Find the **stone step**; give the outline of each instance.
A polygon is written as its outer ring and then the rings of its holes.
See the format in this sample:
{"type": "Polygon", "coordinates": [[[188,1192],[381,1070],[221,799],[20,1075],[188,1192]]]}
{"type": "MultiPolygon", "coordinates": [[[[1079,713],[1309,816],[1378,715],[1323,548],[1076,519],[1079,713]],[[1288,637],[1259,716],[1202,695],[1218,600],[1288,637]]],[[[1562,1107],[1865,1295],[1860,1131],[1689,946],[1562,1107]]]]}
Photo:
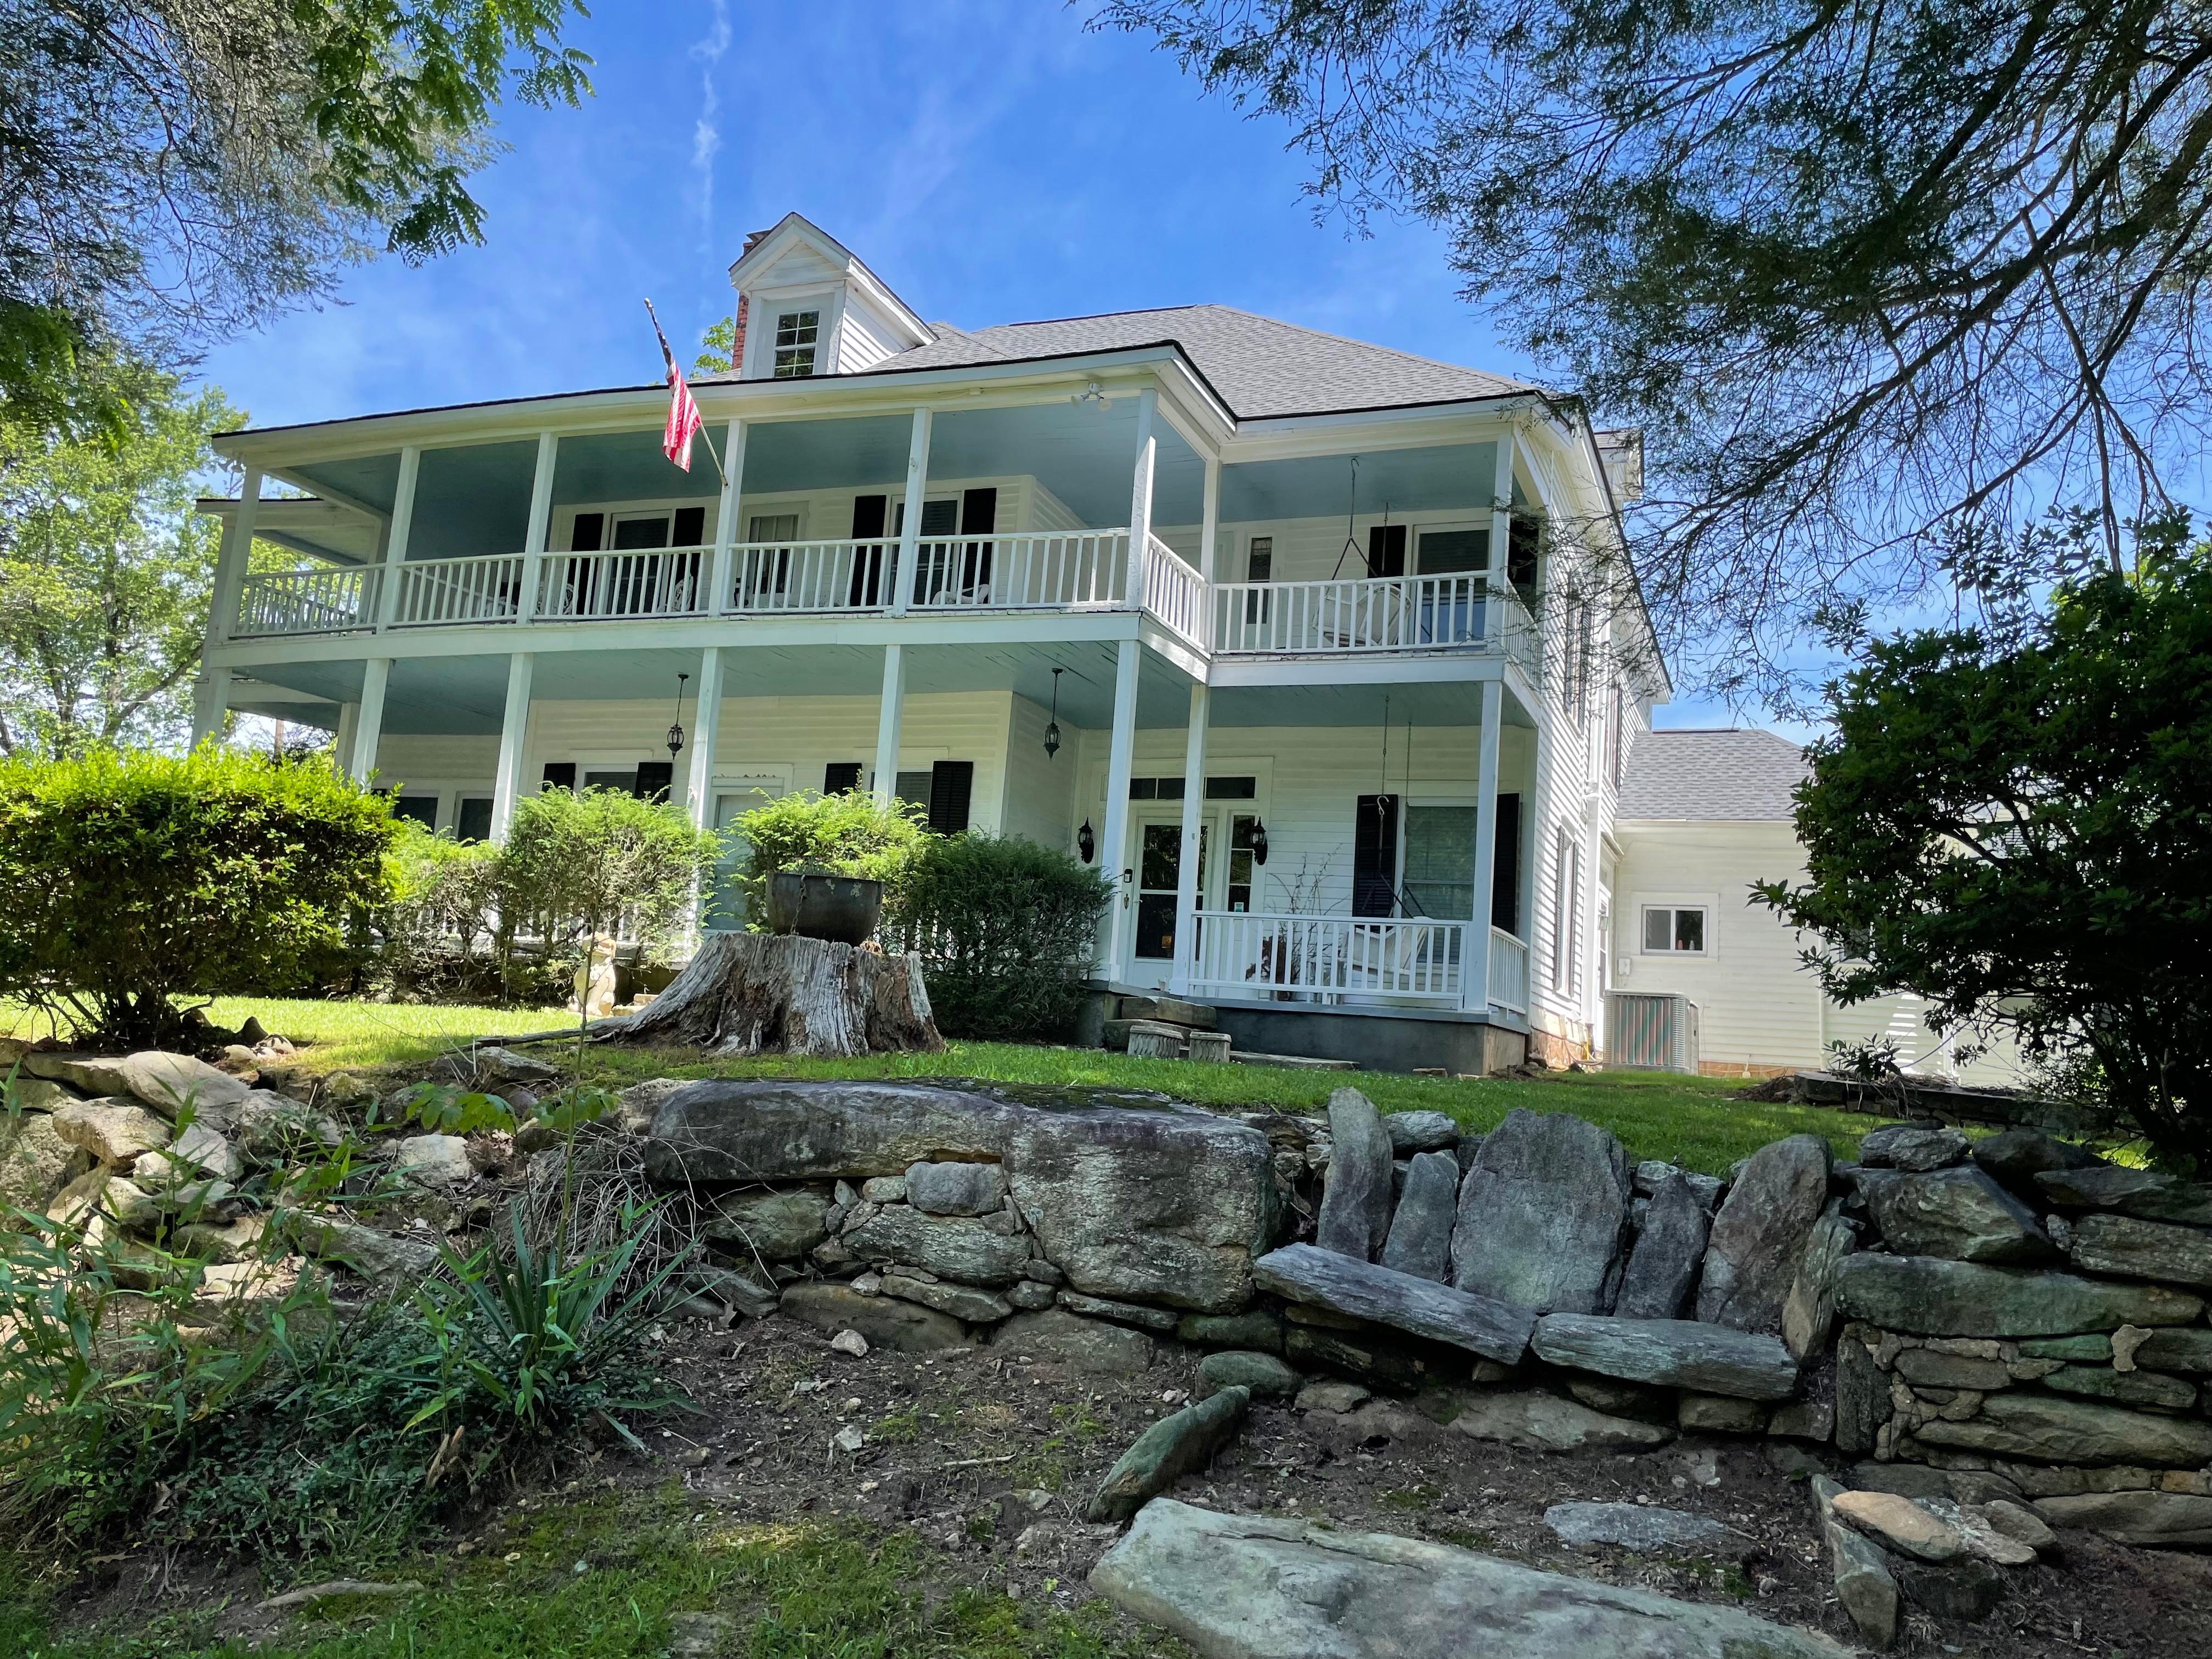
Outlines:
{"type": "Polygon", "coordinates": [[[1231,1059],[1238,1063],[1275,1066],[1290,1069],[1340,1072],[1359,1070],[1358,1061],[1265,1053],[1255,1051],[1231,1051],[1231,1059]]]}
{"type": "Polygon", "coordinates": [[[1210,1030],[1216,1026],[1216,1012],[1212,1007],[1167,995],[1142,995],[1125,994],[1119,997],[1117,1012],[1122,1020],[1155,1020],[1195,1029],[1210,1030]]]}

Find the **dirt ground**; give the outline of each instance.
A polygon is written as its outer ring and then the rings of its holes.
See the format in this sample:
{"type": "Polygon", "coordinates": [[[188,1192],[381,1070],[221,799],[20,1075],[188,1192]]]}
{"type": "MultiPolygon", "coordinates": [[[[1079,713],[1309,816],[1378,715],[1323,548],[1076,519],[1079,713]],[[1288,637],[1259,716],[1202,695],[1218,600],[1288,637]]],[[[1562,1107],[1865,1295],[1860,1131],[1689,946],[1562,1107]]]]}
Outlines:
{"type": "MultiPolygon", "coordinates": [[[[1200,1354],[1170,1342],[1142,1377],[1099,1376],[987,1347],[921,1356],[877,1350],[858,1358],[832,1348],[828,1334],[781,1317],[724,1330],[694,1322],[659,1328],[664,1362],[698,1407],[644,1429],[651,1457],[607,1446],[569,1462],[563,1480],[542,1492],[509,1493],[465,1520],[437,1549],[459,1558],[504,1550],[550,1500],[585,1489],[659,1489],[679,1480],[703,1511],[740,1522],[848,1519],[916,1533],[934,1549],[949,1591],[963,1583],[1072,1607],[1089,1597],[1085,1577],[1119,1528],[1085,1524],[1081,1512],[1100,1476],[1146,1425],[1184,1402],[1200,1354]]],[[[1174,1495],[1231,1510],[1324,1518],[1340,1527],[1413,1535],[1692,1600],[1736,1601],[1772,1620],[1821,1628],[1848,1644],[1853,1633],[1833,1601],[1804,1482],[1770,1466],[1765,1442],[1691,1436],[1651,1453],[1561,1455],[1522,1451],[1435,1425],[1401,1401],[1381,1401],[1347,1415],[1256,1402],[1241,1437],[1174,1495]],[[1711,1516],[1751,1537],[1758,1548],[1742,1565],[1571,1550],[1542,1524],[1547,1505],[1573,1500],[1649,1502],[1711,1516]]],[[[2036,1566],[2010,1570],[2008,1599],[1983,1625],[1941,1624],[1914,1613],[1896,1650],[1983,1659],[2206,1659],[2212,1639],[2212,1556],[2121,1548],[2082,1533],[2061,1533],[2061,1548],[2036,1566]]],[[[67,1624],[127,1622],[131,1607],[233,1601],[225,1633],[252,1638],[276,1621],[247,1613],[259,1595],[251,1568],[196,1575],[189,1559],[112,1557],[84,1583],[67,1624]]]]}
{"type": "MultiPolygon", "coordinates": [[[[1145,1425],[1180,1405],[1200,1355],[1171,1343],[1142,1378],[1100,1377],[985,1348],[923,1357],[876,1351],[857,1360],[831,1348],[824,1334],[779,1318],[717,1334],[694,1325],[671,1334],[669,1360],[705,1413],[661,1431],[685,1486],[752,1520],[809,1511],[915,1528],[965,1566],[971,1582],[1079,1601],[1084,1577],[1119,1529],[1085,1525],[1081,1510],[1101,1475],[1145,1425]],[[856,1453],[837,1450],[835,1437],[849,1426],[869,1437],[856,1453]]],[[[1853,1636],[1834,1601],[1805,1483],[1769,1466],[1763,1442],[1691,1436],[1650,1454],[1568,1455],[1522,1451],[1436,1425],[1397,1401],[1345,1415],[1256,1402],[1242,1437],[1174,1495],[1231,1510],[1323,1517],[1340,1527],[1414,1535],[1482,1550],[1559,1571],[1639,1585],[1691,1600],[1737,1601],[1769,1619],[1853,1636]],[[1546,1506],[1571,1500],[1644,1501],[1708,1516],[1748,1534],[1760,1547],[1743,1566],[1569,1549],[1542,1524],[1546,1506]]],[[[2136,1659],[2203,1659],[2212,1651],[2212,1556],[2130,1549],[2072,1531],[2046,1563],[2012,1571],[2007,1601],[1983,1625],[1939,1624],[1916,1613],[1899,1650],[2018,1659],[2089,1653],[2136,1659]]]]}

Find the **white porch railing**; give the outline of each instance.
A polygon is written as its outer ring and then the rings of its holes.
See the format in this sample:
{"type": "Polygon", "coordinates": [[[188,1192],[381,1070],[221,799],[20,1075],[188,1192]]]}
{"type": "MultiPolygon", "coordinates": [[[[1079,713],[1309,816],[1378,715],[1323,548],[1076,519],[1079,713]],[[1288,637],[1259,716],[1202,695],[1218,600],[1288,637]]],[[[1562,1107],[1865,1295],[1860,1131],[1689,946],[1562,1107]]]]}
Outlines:
{"type": "Polygon", "coordinates": [[[1490,929],[1487,1000],[1492,1006],[1524,1015],[1528,1012],[1529,998],[1529,948],[1528,943],[1495,925],[1490,929]]]}
{"type": "Polygon", "coordinates": [[[1486,578],[1465,574],[1304,582],[1247,582],[1215,584],[1213,648],[1224,654],[1362,653],[1482,645],[1486,578]]]}
{"type": "Polygon", "coordinates": [[[1502,610],[1498,635],[1506,655],[1522,668],[1532,684],[1540,683],[1544,654],[1540,627],[1517,589],[1508,584],[1497,590],[1502,610]]]}
{"type": "Polygon", "coordinates": [[[1206,647],[1206,585],[1202,577],[1156,536],[1148,535],[1144,592],[1145,610],[1173,632],[1201,650],[1206,647]]]}
{"type": "Polygon", "coordinates": [[[376,568],[330,568],[295,573],[269,573],[246,575],[241,586],[238,613],[233,632],[235,636],[345,632],[374,626],[380,572],[376,568]]]}
{"type": "Polygon", "coordinates": [[[398,625],[416,626],[512,621],[519,615],[524,562],[521,555],[408,562],[399,565],[399,595],[393,621],[398,625]]]}
{"type": "Polygon", "coordinates": [[[1114,608],[1126,600],[1127,529],[1097,531],[1003,533],[927,540],[918,544],[915,571],[909,580],[910,604],[917,609],[973,611],[1114,608]]]}
{"type": "Polygon", "coordinates": [[[549,621],[629,619],[698,616],[707,613],[713,550],[704,547],[544,554],[532,618],[549,621]]]}
{"type": "Polygon", "coordinates": [[[1461,997],[1461,969],[1467,923],[1450,921],[1200,911],[1192,980],[1195,990],[1334,1002],[1352,995],[1457,1004],[1461,997]]]}
{"type": "Polygon", "coordinates": [[[898,552],[896,540],[845,540],[737,545],[732,551],[732,592],[722,597],[727,614],[766,614],[877,610],[890,602],[884,575],[898,552]]]}

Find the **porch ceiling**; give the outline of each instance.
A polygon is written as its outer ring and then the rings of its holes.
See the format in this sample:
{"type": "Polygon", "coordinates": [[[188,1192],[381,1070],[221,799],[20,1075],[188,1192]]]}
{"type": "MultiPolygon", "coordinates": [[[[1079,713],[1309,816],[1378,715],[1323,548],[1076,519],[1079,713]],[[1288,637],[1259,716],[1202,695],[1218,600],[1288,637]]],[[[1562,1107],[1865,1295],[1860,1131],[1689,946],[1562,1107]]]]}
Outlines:
{"type": "MultiPolygon", "coordinates": [[[[1136,399],[1124,396],[1106,406],[1068,402],[940,412],[933,424],[931,478],[1034,476],[1086,524],[1105,527],[1128,522],[1137,419],[1136,399]]],[[[431,558],[520,550],[526,536],[536,454],[534,439],[425,450],[422,460],[408,556],[431,558]]],[[[907,416],[762,422],[747,432],[742,489],[747,495],[846,488],[900,488],[904,476],[912,424],[907,416]]],[[[659,428],[564,437],[557,447],[553,497],[556,504],[714,497],[719,487],[714,467],[700,445],[689,474],[672,466],[661,452],[659,428]]],[[[1201,513],[1203,469],[1199,456],[1165,421],[1158,421],[1154,516],[1157,523],[1195,523],[1201,513]]],[[[388,514],[396,498],[399,458],[392,454],[308,464],[289,471],[313,487],[388,514]]]]}
{"type": "MultiPolygon", "coordinates": [[[[1461,682],[1307,686],[1226,687],[1216,689],[1210,702],[1210,723],[1216,726],[1370,727],[1380,730],[1386,718],[1393,730],[1401,730],[1409,722],[1418,728],[1479,726],[1480,720],[1480,686],[1477,682],[1461,682]]],[[[1509,691],[1504,701],[1504,724],[1533,728],[1534,720],[1509,691]]]]}
{"type": "Polygon", "coordinates": [[[1221,512],[1224,521],[1331,516],[1457,509],[1486,510],[1495,485],[1496,445],[1482,443],[1386,451],[1358,456],[1356,493],[1351,456],[1289,459],[1225,465],[1223,470],[1221,512]]]}

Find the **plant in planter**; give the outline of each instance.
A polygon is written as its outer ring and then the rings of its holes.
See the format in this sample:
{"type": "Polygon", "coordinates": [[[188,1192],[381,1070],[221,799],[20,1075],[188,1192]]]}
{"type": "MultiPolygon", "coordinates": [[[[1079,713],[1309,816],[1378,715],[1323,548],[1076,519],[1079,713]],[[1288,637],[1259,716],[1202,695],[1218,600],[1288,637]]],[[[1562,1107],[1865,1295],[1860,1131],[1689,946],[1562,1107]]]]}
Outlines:
{"type": "Polygon", "coordinates": [[[828,796],[803,791],[769,803],[736,818],[730,830],[748,849],[735,879],[745,899],[748,914],[775,932],[775,900],[770,883],[780,873],[842,878],[881,884],[883,905],[895,909],[902,898],[911,863],[929,839],[924,810],[904,801],[878,804],[870,793],[856,790],[828,796]]]}

